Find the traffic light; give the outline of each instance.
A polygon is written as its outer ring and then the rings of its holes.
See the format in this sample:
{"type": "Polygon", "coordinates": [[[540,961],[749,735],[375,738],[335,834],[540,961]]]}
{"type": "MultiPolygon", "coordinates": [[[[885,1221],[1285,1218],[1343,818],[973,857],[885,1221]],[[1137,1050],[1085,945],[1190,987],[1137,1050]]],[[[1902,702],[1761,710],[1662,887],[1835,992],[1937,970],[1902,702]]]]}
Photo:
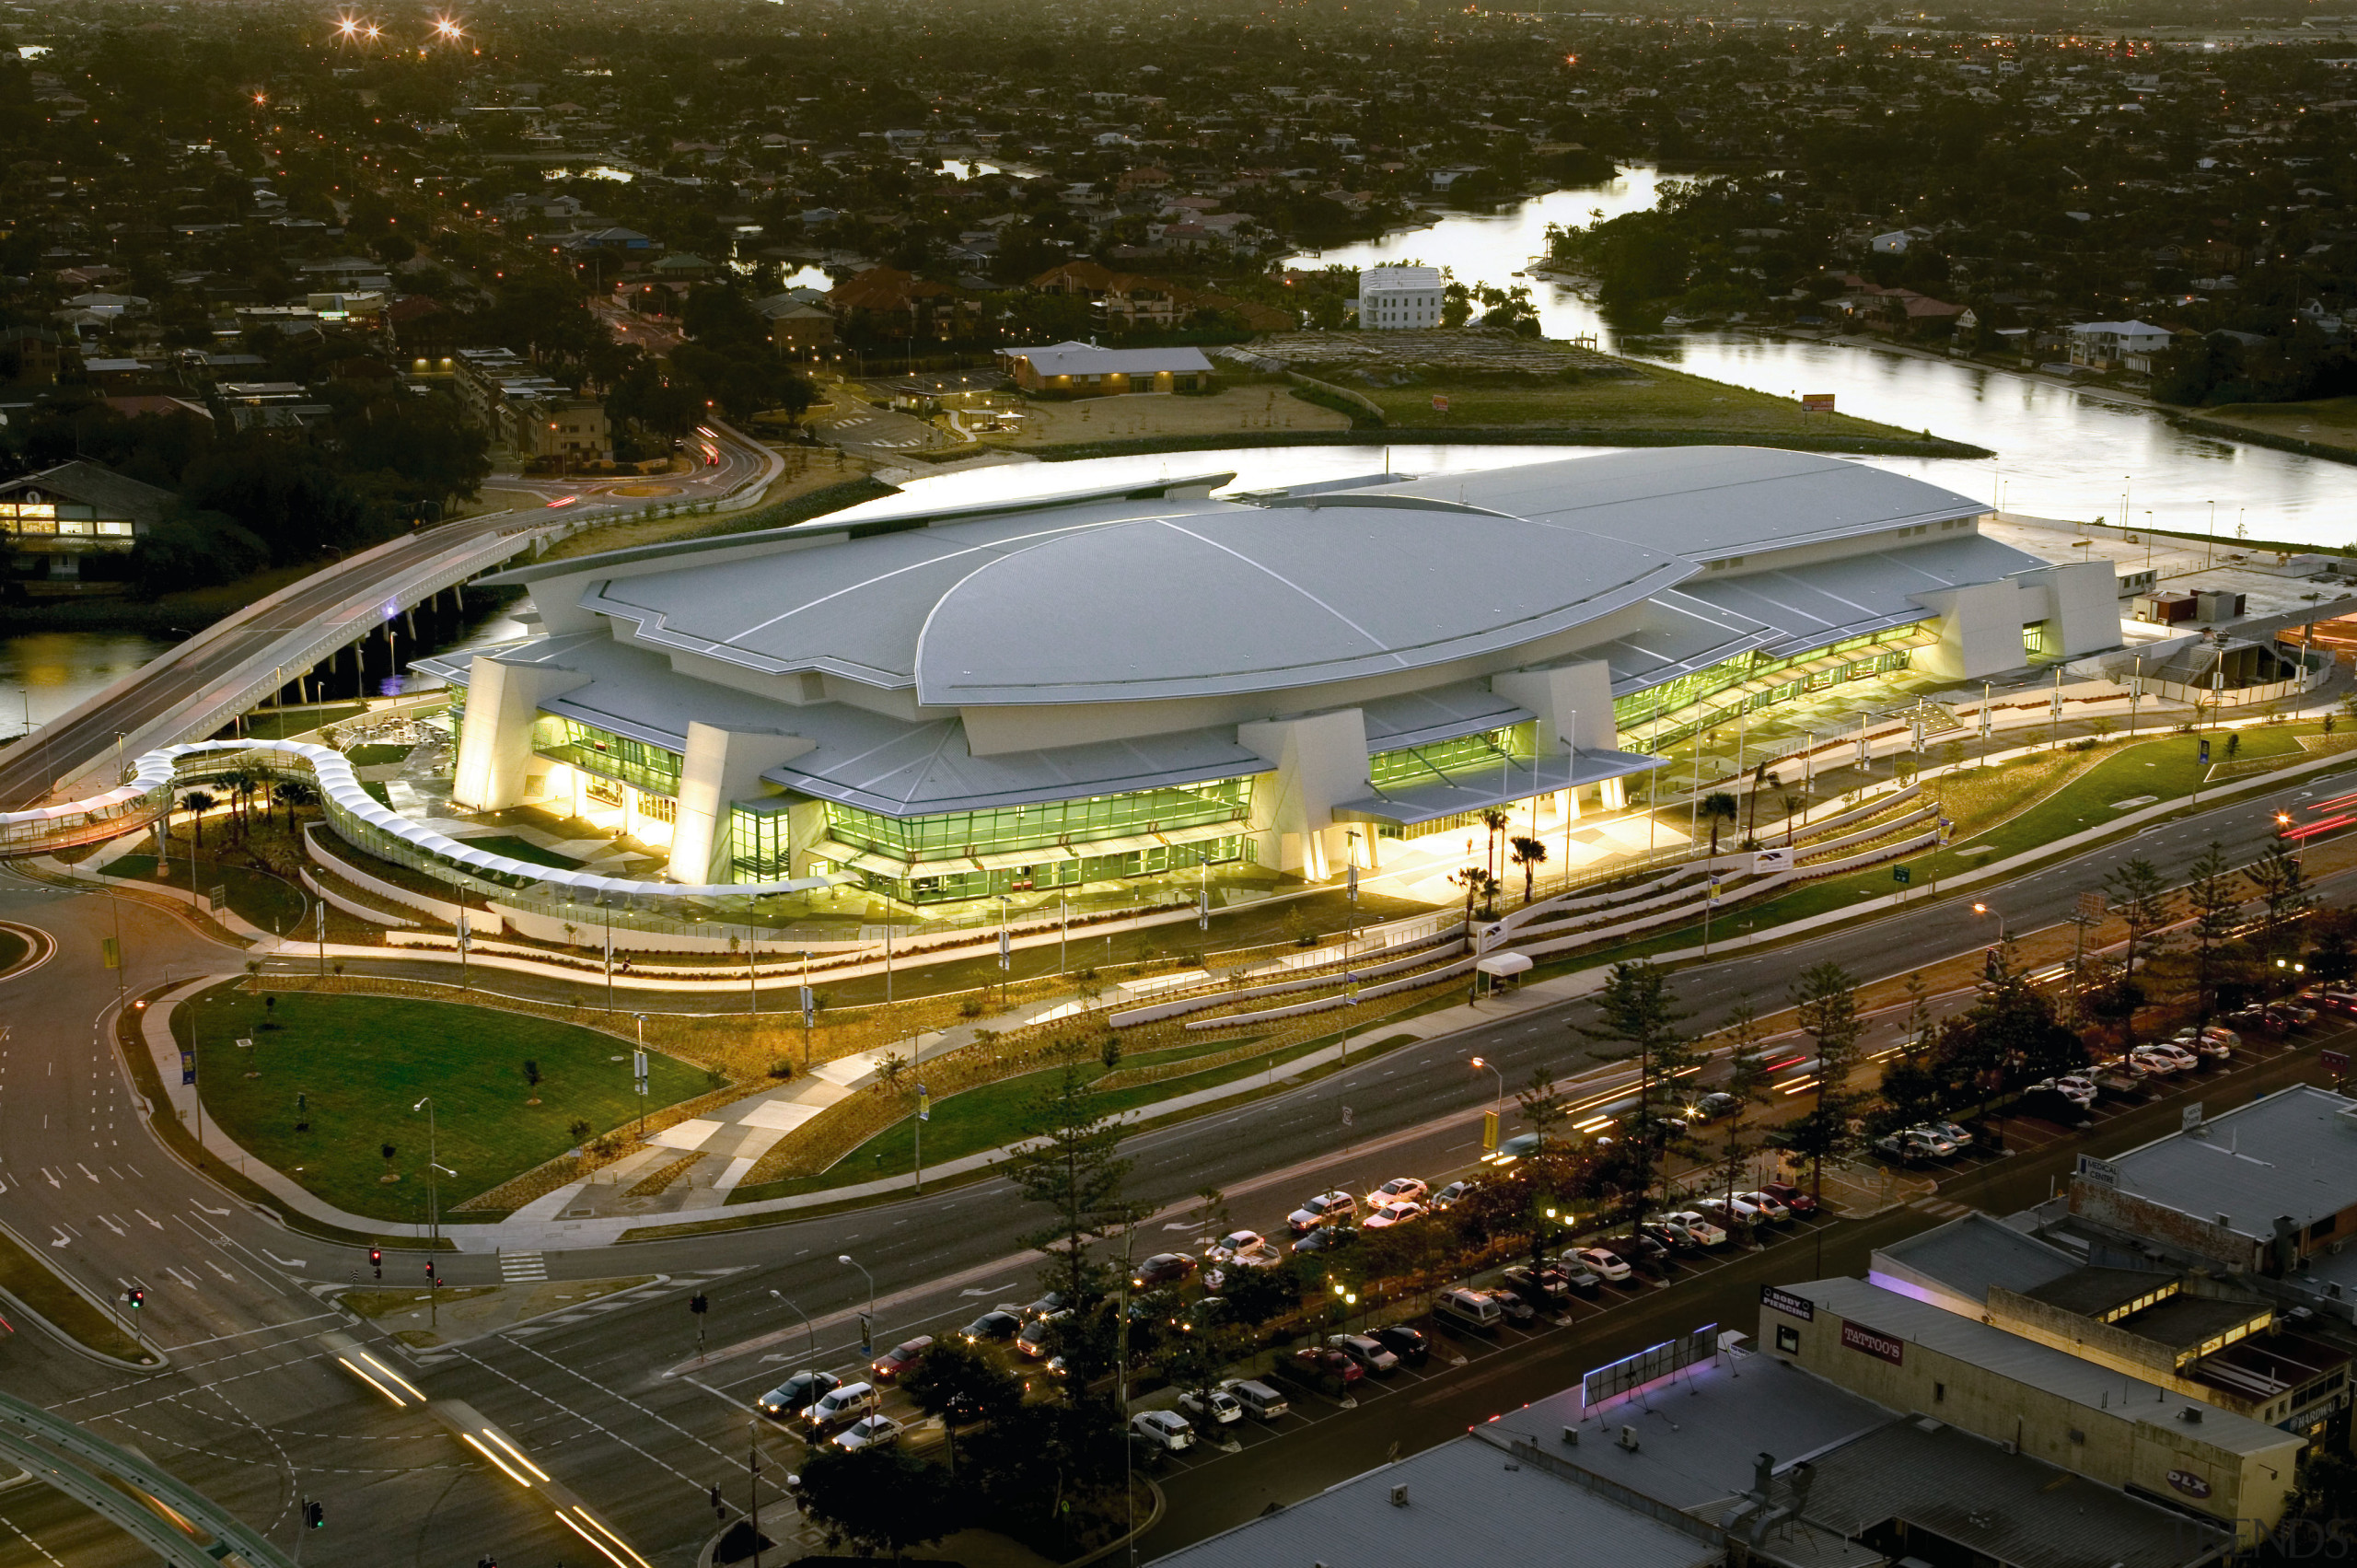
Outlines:
{"type": "Polygon", "coordinates": [[[701,1291],[692,1295],[689,1304],[692,1313],[700,1316],[709,1311],[709,1298],[701,1291]]]}
{"type": "Polygon", "coordinates": [[[725,1516],[726,1509],[720,1486],[715,1483],[709,1488],[709,1500],[716,1514],[725,1516]]]}
{"type": "Polygon", "coordinates": [[[374,1277],[378,1280],[382,1280],[382,1252],[380,1249],[371,1248],[369,1255],[374,1277]]]}
{"type": "Polygon", "coordinates": [[[126,1295],[130,1307],[136,1310],[144,1307],[145,1294],[144,1288],[131,1287],[126,1295]]]}
{"type": "Polygon", "coordinates": [[[438,1283],[435,1262],[429,1259],[424,1264],[424,1271],[429,1281],[430,1287],[438,1283]]]}
{"type": "Polygon", "coordinates": [[[304,1507],[304,1518],[306,1526],[313,1530],[324,1527],[325,1519],[323,1504],[317,1501],[306,1501],[304,1507]]]}

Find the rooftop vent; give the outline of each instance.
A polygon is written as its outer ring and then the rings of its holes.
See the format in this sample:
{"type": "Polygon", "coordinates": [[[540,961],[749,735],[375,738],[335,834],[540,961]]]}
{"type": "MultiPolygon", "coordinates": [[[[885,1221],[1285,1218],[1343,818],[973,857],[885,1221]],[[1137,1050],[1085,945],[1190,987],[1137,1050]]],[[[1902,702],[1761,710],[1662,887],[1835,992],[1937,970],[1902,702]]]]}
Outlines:
{"type": "Polygon", "coordinates": [[[1396,1507],[1406,1507],[1409,1503],[1409,1487],[1405,1482],[1391,1486],[1389,1495],[1391,1504],[1396,1507]]]}
{"type": "Polygon", "coordinates": [[[2203,1419],[2202,1408],[2198,1405],[2187,1405],[2180,1410],[2179,1416],[2180,1420],[2189,1424],[2199,1424],[2203,1419]]]}

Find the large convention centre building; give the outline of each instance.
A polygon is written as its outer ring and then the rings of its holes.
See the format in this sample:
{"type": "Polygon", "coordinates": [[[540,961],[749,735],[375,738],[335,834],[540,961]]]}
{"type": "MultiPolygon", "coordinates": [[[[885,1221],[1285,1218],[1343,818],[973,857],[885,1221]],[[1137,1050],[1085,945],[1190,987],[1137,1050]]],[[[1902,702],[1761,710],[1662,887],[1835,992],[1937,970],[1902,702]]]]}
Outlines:
{"type": "Polygon", "coordinates": [[[518,645],[421,662],[461,689],[454,800],[481,812],[535,804],[667,849],[673,881],[703,885],[820,877],[911,907],[1053,889],[1106,891],[1132,880],[1230,865],[1319,880],[1506,805],[1559,821],[1625,805],[1627,784],[1682,738],[1745,713],[1907,669],[1959,681],[2114,646],[2120,640],[2112,564],[2043,561],[1980,532],[1986,503],[1854,460],[1763,448],[1697,447],[1629,451],[1423,480],[1375,479],[1214,498],[1229,474],[944,508],[899,495],[791,527],[535,563],[490,581],[528,587],[538,633],[518,645]]]}

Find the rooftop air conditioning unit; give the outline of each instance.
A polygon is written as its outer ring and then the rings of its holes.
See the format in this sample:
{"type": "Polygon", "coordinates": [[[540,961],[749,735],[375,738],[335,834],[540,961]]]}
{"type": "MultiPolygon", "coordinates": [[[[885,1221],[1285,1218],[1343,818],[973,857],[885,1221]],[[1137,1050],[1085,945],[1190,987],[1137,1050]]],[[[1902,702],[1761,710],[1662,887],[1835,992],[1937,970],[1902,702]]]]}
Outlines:
{"type": "Polygon", "coordinates": [[[1396,1507],[1407,1507],[1409,1501],[1409,1487],[1405,1482],[1391,1486],[1389,1495],[1391,1504],[1396,1507]]]}

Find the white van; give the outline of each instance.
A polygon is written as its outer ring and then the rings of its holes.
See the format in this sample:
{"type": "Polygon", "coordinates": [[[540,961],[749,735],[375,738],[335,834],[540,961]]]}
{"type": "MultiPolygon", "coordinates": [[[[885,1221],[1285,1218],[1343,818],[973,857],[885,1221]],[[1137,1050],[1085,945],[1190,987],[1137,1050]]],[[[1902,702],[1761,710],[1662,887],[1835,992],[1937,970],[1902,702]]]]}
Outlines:
{"type": "Polygon", "coordinates": [[[843,1386],[828,1393],[808,1407],[805,1416],[814,1433],[823,1434],[837,1424],[854,1419],[876,1400],[876,1392],[871,1384],[860,1382],[843,1386]]]}
{"type": "Polygon", "coordinates": [[[1433,1315],[1437,1321],[1484,1334],[1496,1334],[1505,1319],[1504,1311],[1487,1292],[1458,1287],[1443,1293],[1434,1301],[1433,1315]]]}

